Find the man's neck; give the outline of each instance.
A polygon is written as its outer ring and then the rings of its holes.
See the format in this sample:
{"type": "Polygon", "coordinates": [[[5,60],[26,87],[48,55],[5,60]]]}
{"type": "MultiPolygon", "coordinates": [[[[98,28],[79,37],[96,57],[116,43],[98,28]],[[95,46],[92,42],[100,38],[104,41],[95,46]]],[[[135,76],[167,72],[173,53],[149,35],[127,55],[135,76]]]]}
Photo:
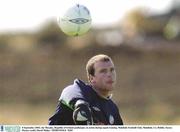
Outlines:
{"type": "Polygon", "coordinates": [[[112,94],[111,95],[109,91],[102,91],[96,88],[91,85],[94,91],[101,97],[105,99],[107,99],[111,98],[112,94]]]}

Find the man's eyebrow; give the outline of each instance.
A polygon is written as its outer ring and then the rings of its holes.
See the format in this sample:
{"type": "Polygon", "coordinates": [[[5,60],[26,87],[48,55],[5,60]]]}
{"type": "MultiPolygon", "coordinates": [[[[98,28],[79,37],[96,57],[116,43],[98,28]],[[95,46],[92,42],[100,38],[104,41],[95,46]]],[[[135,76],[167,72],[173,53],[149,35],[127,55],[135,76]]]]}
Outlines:
{"type": "Polygon", "coordinates": [[[107,68],[101,68],[100,71],[108,70],[107,69],[107,68]]]}

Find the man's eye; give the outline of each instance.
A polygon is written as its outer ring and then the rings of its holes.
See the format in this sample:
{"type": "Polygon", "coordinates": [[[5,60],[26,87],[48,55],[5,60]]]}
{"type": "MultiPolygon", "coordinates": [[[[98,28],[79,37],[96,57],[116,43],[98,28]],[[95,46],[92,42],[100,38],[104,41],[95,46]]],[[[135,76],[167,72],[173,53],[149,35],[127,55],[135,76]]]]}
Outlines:
{"type": "Polygon", "coordinates": [[[101,71],[100,69],[100,73],[106,73],[108,71],[106,69],[102,69],[101,71]]]}
{"type": "Polygon", "coordinates": [[[111,72],[114,72],[116,70],[113,68],[112,67],[111,72]]]}

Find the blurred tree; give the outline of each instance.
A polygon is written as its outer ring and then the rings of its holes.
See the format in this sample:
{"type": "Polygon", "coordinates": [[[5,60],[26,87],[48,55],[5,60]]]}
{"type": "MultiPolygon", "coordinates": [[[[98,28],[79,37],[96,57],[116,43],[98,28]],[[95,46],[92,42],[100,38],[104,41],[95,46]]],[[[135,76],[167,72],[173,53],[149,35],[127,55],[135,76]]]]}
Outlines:
{"type": "Polygon", "coordinates": [[[172,17],[164,29],[164,34],[166,38],[170,40],[175,39],[180,37],[180,25],[179,20],[180,22],[180,17],[172,17]]]}
{"type": "Polygon", "coordinates": [[[1,34],[0,37],[0,49],[1,51],[7,48],[8,38],[9,40],[10,35],[6,34],[1,34]]]}
{"type": "Polygon", "coordinates": [[[123,22],[123,30],[124,30],[126,34],[125,35],[132,37],[136,36],[138,34],[145,35],[149,34],[148,35],[156,34],[154,35],[161,35],[164,27],[166,23],[167,22],[162,21],[162,19],[158,19],[158,17],[154,16],[148,16],[147,10],[143,8],[140,8],[133,10],[126,15],[123,22]]]}
{"type": "Polygon", "coordinates": [[[180,26],[179,22],[180,18],[180,2],[176,0],[174,2],[173,0],[171,7],[168,11],[169,12],[158,14],[159,13],[151,14],[147,12],[149,11],[145,8],[138,8],[131,11],[126,15],[123,21],[122,28],[124,33],[126,37],[132,38],[136,38],[140,36],[142,37],[146,36],[150,37],[155,37],[164,38],[164,36],[168,39],[177,39],[180,33],[180,26]]]}
{"type": "Polygon", "coordinates": [[[180,37],[180,1],[176,0],[172,1],[172,3],[171,8],[169,14],[171,15],[170,19],[167,23],[167,24],[164,29],[164,35],[167,39],[171,40],[175,39],[179,39],[180,37]]]}
{"type": "Polygon", "coordinates": [[[66,40],[66,36],[61,32],[59,27],[58,26],[56,22],[52,21],[50,22],[49,22],[40,29],[36,34],[37,39],[38,43],[39,44],[44,46],[47,45],[54,47],[57,47],[63,44],[66,40]]]}

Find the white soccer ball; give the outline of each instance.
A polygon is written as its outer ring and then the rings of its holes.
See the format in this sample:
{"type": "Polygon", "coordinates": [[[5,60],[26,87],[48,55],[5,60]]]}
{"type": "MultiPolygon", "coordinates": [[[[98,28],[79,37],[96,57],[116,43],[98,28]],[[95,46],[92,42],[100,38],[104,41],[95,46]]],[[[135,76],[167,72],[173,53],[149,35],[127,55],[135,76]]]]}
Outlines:
{"type": "Polygon", "coordinates": [[[71,36],[79,36],[84,34],[90,29],[91,25],[91,16],[89,11],[86,7],[82,5],[76,4],[76,5],[68,9],[63,16],[58,18],[58,24],[63,32],[68,35],[71,36]]]}

